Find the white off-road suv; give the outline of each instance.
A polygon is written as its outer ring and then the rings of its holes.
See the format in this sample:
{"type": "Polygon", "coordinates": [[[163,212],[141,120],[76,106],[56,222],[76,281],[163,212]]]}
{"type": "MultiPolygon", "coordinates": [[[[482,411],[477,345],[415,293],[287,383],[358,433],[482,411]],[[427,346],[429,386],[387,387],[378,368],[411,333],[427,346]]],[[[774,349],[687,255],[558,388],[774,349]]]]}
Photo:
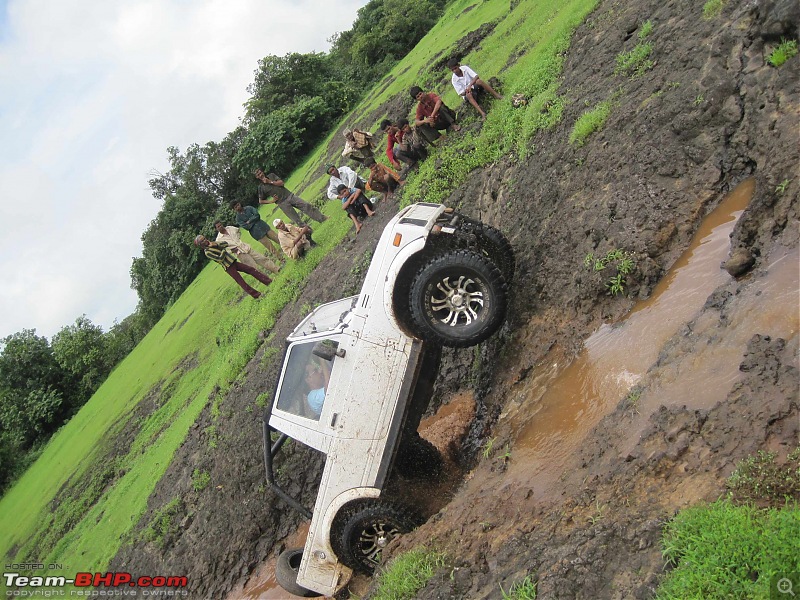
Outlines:
{"type": "Polygon", "coordinates": [[[439,365],[441,346],[464,347],[481,343],[497,331],[505,321],[508,285],[515,269],[511,245],[497,229],[460,215],[440,204],[418,203],[401,210],[387,225],[376,248],[360,294],[319,306],[296,327],[289,337],[273,403],[264,417],[264,455],[268,484],[277,495],[312,521],[304,548],[282,552],[276,567],[276,579],[285,590],[298,596],[333,595],[348,582],[353,570],[370,574],[380,562],[381,551],[391,539],[421,523],[415,511],[383,496],[389,475],[434,474],[441,466],[441,455],[416,432],[422,415],[427,407],[439,365]],[[276,483],[272,462],[289,437],[325,454],[326,460],[313,513],[276,483]]]}

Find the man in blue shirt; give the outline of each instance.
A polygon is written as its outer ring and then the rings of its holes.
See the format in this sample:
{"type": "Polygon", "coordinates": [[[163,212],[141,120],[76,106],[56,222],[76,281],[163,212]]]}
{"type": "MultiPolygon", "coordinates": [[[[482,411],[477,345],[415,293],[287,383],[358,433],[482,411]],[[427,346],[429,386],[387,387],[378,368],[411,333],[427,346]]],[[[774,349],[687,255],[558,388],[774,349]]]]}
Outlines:
{"type": "Polygon", "coordinates": [[[254,239],[258,241],[274,256],[280,260],[284,259],[280,250],[280,243],[276,232],[270,229],[269,225],[261,219],[258,210],[251,206],[242,206],[240,202],[236,201],[231,205],[236,214],[236,222],[239,227],[248,231],[254,239]]]}

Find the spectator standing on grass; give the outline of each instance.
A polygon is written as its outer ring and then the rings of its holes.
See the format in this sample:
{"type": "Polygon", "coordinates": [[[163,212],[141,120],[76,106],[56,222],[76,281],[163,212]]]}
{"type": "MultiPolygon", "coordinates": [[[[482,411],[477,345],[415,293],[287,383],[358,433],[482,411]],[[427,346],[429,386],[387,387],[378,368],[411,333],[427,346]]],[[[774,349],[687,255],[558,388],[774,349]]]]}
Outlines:
{"type": "Polygon", "coordinates": [[[440,137],[440,130],[459,131],[460,127],[456,122],[455,116],[438,95],[432,92],[425,93],[417,86],[412,86],[409,91],[411,97],[417,101],[415,125],[424,136],[428,142],[432,143],[440,137]]]}
{"type": "Polygon", "coordinates": [[[458,94],[472,105],[480,114],[482,119],[486,119],[486,114],[477,101],[476,95],[480,88],[491,94],[495,99],[502,99],[502,96],[493,89],[489,84],[485,82],[467,65],[460,65],[456,58],[451,58],[446,65],[453,72],[451,80],[453,86],[458,94]]]}
{"type": "Polygon", "coordinates": [[[362,190],[355,188],[349,188],[344,184],[340,184],[337,189],[337,195],[342,201],[342,207],[347,213],[354,224],[356,229],[356,235],[360,232],[362,226],[359,220],[368,217],[375,216],[374,207],[371,201],[363,194],[362,190]]]}
{"type": "Polygon", "coordinates": [[[258,191],[259,204],[276,204],[292,222],[298,225],[303,225],[302,220],[295,209],[299,210],[318,222],[323,222],[328,218],[315,207],[290,191],[285,186],[283,180],[273,173],[267,175],[260,169],[256,169],[253,174],[260,183],[258,191]]]}
{"type": "Polygon", "coordinates": [[[231,226],[225,226],[221,221],[217,221],[213,224],[217,232],[216,242],[224,242],[228,244],[228,249],[243,263],[251,267],[275,273],[279,273],[279,268],[274,262],[257,252],[254,252],[251,246],[240,239],[239,228],[231,226]]]}
{"type": "Polygon", "coordinates": [[[305,256],[306,252],[311,249],[312,245],[310,239],[311,229],[306,225],[302,226],[288,225],[280,219],[274,219],[273,224],[280,240],[281,248],[288,257],[296,260],[305,256]]]}
{"type": "Polygon", "coordinates": [[[239,227],[248,231],[254,239],[260,243],[274,256],[279,259],[282,259],[280,248],[279,238],[275,232],[271,230],[268,224],[262,220],[258,210],[251,206],[242,206],[240,202],[234,201],[231,206],[236,213],[236,222],[239,227]]]}
{"type": "Polygon", "coordinates": [[[240,273],[247,273],[265,285],[269,285],[272,281],[270,277],[256,269],[238,261],[234,253],[229,250],[227,242],[211,242],[202,235],[197,235],[194,241],[195,246],[202,248],[207,258],[221,265],[227,274],[229,274],[243,290],[255,299],[260,299],[263,295],[245,282],[240,273]]]}

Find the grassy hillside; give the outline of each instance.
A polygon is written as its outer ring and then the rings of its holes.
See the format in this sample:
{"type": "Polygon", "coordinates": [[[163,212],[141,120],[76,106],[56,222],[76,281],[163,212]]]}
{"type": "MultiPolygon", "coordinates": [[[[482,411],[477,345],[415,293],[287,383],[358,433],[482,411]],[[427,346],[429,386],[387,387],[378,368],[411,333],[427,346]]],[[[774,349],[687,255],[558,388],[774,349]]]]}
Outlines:
{"type": "MultiPolygon", "coordinates": [[[[0,550],[7,562],[61,563],[65,572],[104,569],[146,509],[147,499],[202,410],[212,401],[212,415],[259,345],[259,332],[269,331],[282,307],[294,300],[307,275],[347,234],[351,223],[336,203],[329,203],[324,212],[334,217],[318,228],[315,238],[320,244],[303,262],[288,265],[269,287],[266,300],[252,302],[216,265],[208,266],[134,351],[116,369],[79,414],[55,435],[36,463],[0,501],[0,550]],[[147,403],[157,407],[141,419],[136,409],[147,403]]],[[[559,121],[564,101],[556,96],[556,83],[572,31],[594,7],[594,0],[551,2],[523,0],[511,9],[507,0],[491,0],[479,3],[463,0],[452,3],[430,34],[373,90],[344,122],[375,130],[383,105],[410,106],[407,89],[414,84],[442,93],[448,105],[458,105],[444,62],[457,51],[459,41],[489,22],[495,29],[463,60],[486,78],[499,76],[503,94],[524,93],[530,100],[526,108],[515,109],[507,102],[492,104],[488,119],[479,132],[471,128],[423,164],[418,173],[409,178],[403,201],[442,200],[474,169],[508,153],[523,156],[533,150],[528,144],[535,131],[559,121]]],[[[327,182],[320,165],[338,155],[341,137],[333,133],[290,178],[287,185],[309,200],[321,197],[327,182]]]]}

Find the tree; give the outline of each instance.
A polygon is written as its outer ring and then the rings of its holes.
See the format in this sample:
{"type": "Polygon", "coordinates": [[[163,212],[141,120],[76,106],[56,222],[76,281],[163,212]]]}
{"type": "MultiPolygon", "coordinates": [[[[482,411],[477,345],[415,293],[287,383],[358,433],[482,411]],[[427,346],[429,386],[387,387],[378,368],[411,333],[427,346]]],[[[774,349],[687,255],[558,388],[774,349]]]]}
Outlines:
{"type": "Polygon", "coordinates": [[[75,383],[77,390],[72,409],[83,405],[105,379],[113,366],[112,358],[108,352],[108,341],[101,327],[93,324],[86,315],[79,316],[73,325],[64,327],[53,337],[51,345],[54,357],[63,371],[68,374],[75,383]]]}

